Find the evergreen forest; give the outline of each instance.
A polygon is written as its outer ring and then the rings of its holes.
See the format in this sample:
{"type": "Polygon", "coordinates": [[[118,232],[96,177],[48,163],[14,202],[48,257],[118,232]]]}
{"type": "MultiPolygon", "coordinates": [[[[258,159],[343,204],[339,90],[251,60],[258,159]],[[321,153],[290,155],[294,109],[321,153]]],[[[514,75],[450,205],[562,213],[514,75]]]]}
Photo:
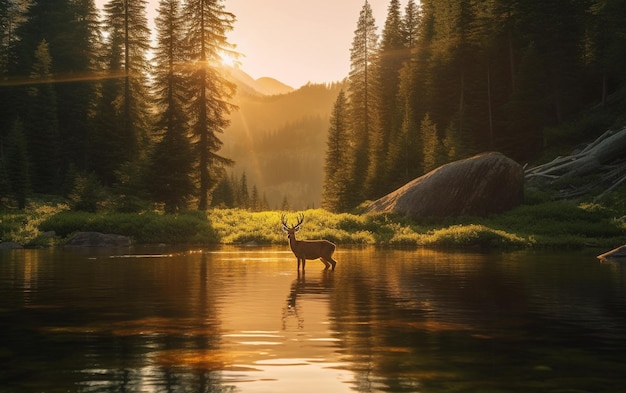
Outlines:
{"type": "MultiPolygon", "coordinates": [[[[288,167],[295,175],[310,176],[305,167],[318,167],[319,177],[309,194],[320,190],[322,207],[332,211],[346,211],[385,194],[444,163],[488,150],[497,150],[522,163],[535,159],[557,138],[574,140],[586,131],[583,127],[564,135],[549,131],[577,119],[592,107],[624,106],[626,74],[626,10],[622,0],[411,0],[390,0],[385,21],[379,27],[366,0],[359,14],[349,55],[351,67],[346,79],[322,90],[336,95],[330,113],[287,121],[251,139],[252,147],[267,148],[256,170],[277,173],[288,167]],[[290,133],[298,140],[326,147],[303,158],[282,135],[290,133]]],[[[226,38],[236,19],[222,0],[160,0],[152,36],[148,26],[145,0],[109,0],[100,14],[93,0],[0,0],[0,205],[23,208],[31,195],[58,195],[67,198],[74,210],[139,211],[156,208],[172,213],[187,209],[205,210],[213,206],[243,207],[257,211],[277,207],[266,202],[266,192],[273,192],[271,183],[248,190],[247,174],[230,171],[235,162],[223,142],[249,144],[228,134],[237,109],[236,84],[220,66],[220,54],[235,51],[226,38]]],[[[605,129],[617,121],[615,117],[588,125],[605,129]]]]}
{"type": "Polygon", "coordinates": [[[623,125],[625,112],[626,52],[626,5],[622,0],[434,0],[408,1],[403,8],[398,0],[391,0],[382,30],[378,28],[367,0],[359,16],[350,53],[351,69],[346,89],[339,94],[333,108],[329,125],[322,206],[330,211],[346,211],[365,201],[378,198],[445,163],[486,151],[498,151],[523,164],[538,159],[545,150],[558,144],[571,146],[594,137],[612,126],[623,125]],[[612,114],[588,119],[591,108],[612,107],[612,114]]]}

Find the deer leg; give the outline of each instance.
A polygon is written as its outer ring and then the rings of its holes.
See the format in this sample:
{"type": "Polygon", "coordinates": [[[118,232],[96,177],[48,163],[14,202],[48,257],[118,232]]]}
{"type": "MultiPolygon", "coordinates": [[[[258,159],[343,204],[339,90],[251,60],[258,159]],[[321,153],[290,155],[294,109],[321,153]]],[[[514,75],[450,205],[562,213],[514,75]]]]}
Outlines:
{"type": "Polygon", "coordinates": [[[305,269],[306,259],[304,258],[302,258],[302,270],[304,273],[305,269]]]}
{"type": "Polygon", "coordinates": [[[335,270],[336,264],[337,263],[332,257],[328,257],[328,259],[325,259],[325,263],[329,263],[327,264],[332,265],[332,270],[335,270]]]}
{"type": "Polygon", "coordinates": [[[325,258],[320,258],[320,259],[324,264],[325,265],[325,269],[323,270],[328,270],[330,266],[329,262],[324,259],[325,258]]]}

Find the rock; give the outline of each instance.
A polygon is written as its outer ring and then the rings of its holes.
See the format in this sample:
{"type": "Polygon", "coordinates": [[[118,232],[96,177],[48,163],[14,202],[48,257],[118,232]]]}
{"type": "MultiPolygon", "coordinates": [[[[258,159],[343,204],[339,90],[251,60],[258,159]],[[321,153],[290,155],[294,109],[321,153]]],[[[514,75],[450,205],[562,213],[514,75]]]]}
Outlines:
{"type": "Polygon", "coordinates": [[[597,258],[601,260],[618,259],[622,259],[626,260],[626,245],[623,245],[605,253],[598,256],[597,258]]]}
{"type": "Polygon", "coordinates": [[[97,232],[78,232],[66,242],[65,246],[68,247],[127,247],[131,245],[131,239],[125,236],[113,234],[105,234],[97,232]]]}
{"type": "Polygon", "coordinates": [[[255,241],[250,241],[245,243],[242,245],[245,247],[258,247],[258,243],[255,241]]]}
{"type": "Polygon", "coordinates": [[[522,166],[500,153],[491,152],[447,164],[436,169],[412,181],[395,191],[371,203],[365,211],[375,213],[397,213],[415,218],[430,217],[484,216],[509,210],[523,202],[524,191],[524,172],[522,166]]]}
{"type": "Polygon", "coordinates": [[[54,231],[49,231],[42,233],[40,236],[45,239],[51,239],[55,237],[56,237],[56,232],[54,231]]]}
{"type": "Polygon", "coordinates": [[[22,249],[23,247],[22,245],[12,242],[1,242],[0,240],[0,250],[5,250],[22,249]]]}

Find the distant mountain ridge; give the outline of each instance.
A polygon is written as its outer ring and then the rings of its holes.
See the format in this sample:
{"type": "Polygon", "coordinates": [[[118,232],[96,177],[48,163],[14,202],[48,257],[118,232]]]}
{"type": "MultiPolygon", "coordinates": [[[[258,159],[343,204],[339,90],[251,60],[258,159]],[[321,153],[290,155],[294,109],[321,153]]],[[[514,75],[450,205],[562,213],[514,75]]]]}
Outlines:
{"type": "Polygon", "coordinates": [[[294,91],[294,88],[275,79],[270,77],[262,77],[255,80],[255,79],[238,67],[224,66],[223,70],[228,78],[238,86],[238,94],[245,94],[261,96],[266,96],[286,94],[294,91]]]}
{"type": "Polygon", "coordinates": [[[331,110],[337,96],[343,85],[339,83],[327,84],[309,84],[295,89],[273,78],[266,77],[255,79],[240,69],[229,67],[225,69],[227,77],[237,85],[237,92],[231,101],[239,108],[230,114],[230,125],[221,137],[223,144],[220,154],[235,161],[235,166],[231,169],[237,178],[245,171],[249,187],[255,185],[258,189],[259,196],[265,196],[271,208],[278,208],[285,197],[293,208],[320,207],[327,134],[331,110]]]}

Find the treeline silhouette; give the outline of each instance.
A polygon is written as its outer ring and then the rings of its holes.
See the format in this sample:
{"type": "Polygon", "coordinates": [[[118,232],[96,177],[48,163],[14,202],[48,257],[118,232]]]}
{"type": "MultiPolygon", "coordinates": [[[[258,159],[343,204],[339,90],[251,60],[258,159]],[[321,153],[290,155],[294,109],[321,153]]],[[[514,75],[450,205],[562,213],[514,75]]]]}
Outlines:
{"type": "Polygon", "coordinates": [[[219,63],[219,52],[234,49],[225,39],[234,19],[225,2],[200,0],[164,0],[159,3],[153,48],[147,24],[144,1],[108,0],[101,19],[92,0],[16,0],[0,3],[0,204],[23,207],[29,195],[39,193],[69,196],[75,208],[137,210],[160,206],[167,212],[229,204],[216,194],[227,182],[240,185],[243,173],[264,207],[288,204],[298,208],[322,206],[330,210],[343,211],[380,196],[446,162],[487,150],[497,150],[524,163],[561,140],[576,141],[588,132],[604,131],[618,116],[588,117],[577,126],[553,131],[593,106],[610,106],[623,114],[626,71],[626,8],[621,0],[424,0],[420,2],[391,0],[380,35],[367,0],[360,12],[349,56],[352,65],[345,81],[329,85],[308,85],[287,94],[265,96],[247,90],[235,96],[236,81],[229,79],[219,63]]]}

